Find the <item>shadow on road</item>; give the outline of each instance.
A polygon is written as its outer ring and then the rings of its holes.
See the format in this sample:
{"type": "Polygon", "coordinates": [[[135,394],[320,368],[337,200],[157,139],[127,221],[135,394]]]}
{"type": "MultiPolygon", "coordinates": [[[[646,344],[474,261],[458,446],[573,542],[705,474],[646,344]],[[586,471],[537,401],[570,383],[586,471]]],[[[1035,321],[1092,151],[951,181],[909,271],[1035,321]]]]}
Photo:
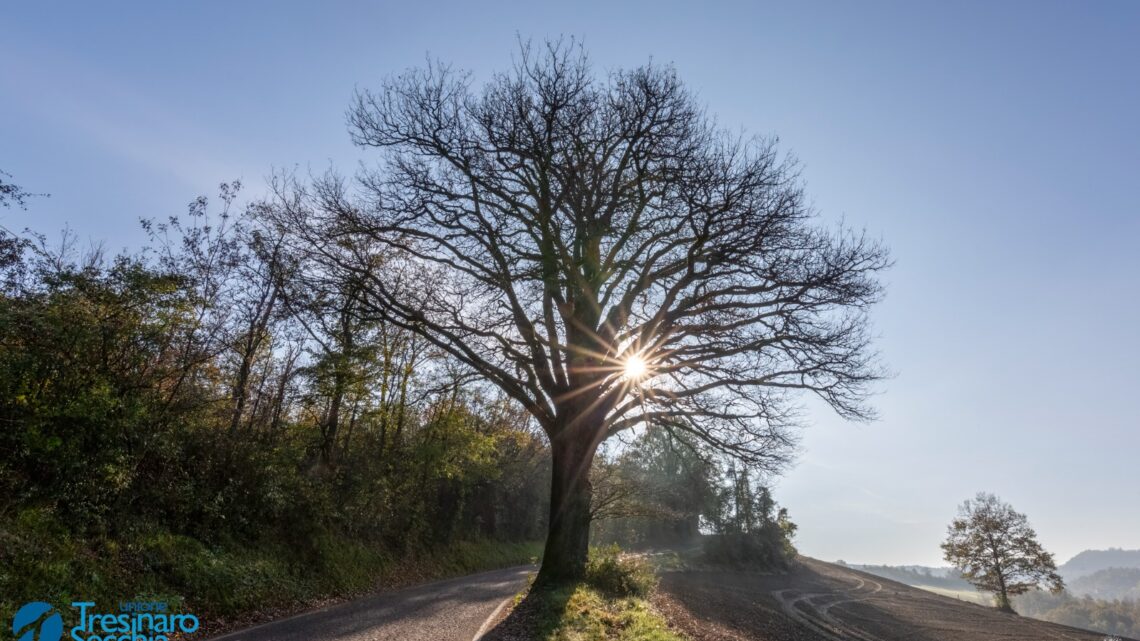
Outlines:
{"type": "Polygon", "coordinates": [[[494,606],[516,591],[524,580],[528,568],[512,568],[432,583],[387,593],[382,593],[263,625],[215,637],[212,641],[300,641],[378,639],[459,638],[468,639],[494,606]],[[469,618],[472,630],[464,630],[469,618]]]}
{"type": "Polygon", "coordinates": [[[573,592],[573,588],[561,588],[559,589],[532,589],[517,606],[513,608],[509,615],[492,628],[480,641],[518,641],[545,638],[553,632],[561,617],[573,592]]]}

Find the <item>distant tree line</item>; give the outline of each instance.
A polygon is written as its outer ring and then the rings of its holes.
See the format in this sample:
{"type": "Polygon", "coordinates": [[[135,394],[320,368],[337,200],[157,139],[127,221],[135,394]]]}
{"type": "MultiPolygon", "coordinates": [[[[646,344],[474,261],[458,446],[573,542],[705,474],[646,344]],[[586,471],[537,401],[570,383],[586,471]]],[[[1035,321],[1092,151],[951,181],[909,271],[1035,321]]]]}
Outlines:
{"type": "Polygon", "coordinates": [[[944,575],[934,575],[929,568],[918,569],[904,566],[872,565],[849,565],[852,567],[879,576],[897,581],[908,585],[936,587],[953,590],[973,590],[974,586],[963,578],[961,572],[955,569],[950,570],[944,575]]]}
{"type": "Polygon", "coordinates": [[[1097,599],[1088,596],[1078,597],[1067,592],[1052,594],[1042,591],[1034,591],[1015,598],[1013,604],[1019,614],[1048,621],[1109,634],[1135,638],[1140,638],[1140,600],[1132,599],[1115,599],[1111,600],[1097,599]]]}
{"type": "Polygon", "coordinates": [[[315,287],[301,257],[289,254],[257,219],[257,206],[237,207],[238,184],[223,185],[219,207],[201,197],[184,216],[143,222],[150,241],[138,251],[111,256],[100,248],[82,250],[73,234],[54,242],[34,233],[0,232],[0,541],[0,594],[38,596],[65,591],[74,576],[49,572],[60,536],[74,544],[66,554],[115,557],[107,563],[141,568],[154,560],[141,542],[170,534],[211,545],[277,543],[319,568],[330,541],[352,538],[401,554],[474,538],[514,541],[541,539],[547,518],[548,446],[529,417],[505,397],[471,381],[447,358],[404,329],[357,315],[358,291],[351,280],[315,287]]]}

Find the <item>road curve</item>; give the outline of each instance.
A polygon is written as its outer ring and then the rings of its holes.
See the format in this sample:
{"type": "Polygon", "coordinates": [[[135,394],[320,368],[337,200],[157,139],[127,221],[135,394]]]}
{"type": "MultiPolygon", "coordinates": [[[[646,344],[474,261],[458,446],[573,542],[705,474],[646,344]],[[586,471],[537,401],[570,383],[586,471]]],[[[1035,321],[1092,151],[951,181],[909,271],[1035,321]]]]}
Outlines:
{"type": "Polygon", "coordinates": [[[436,582],[371,596],[215,637],[211,641],[470,641],[504,602],[522,589],[533,566],[520,566],[436,582]]]}

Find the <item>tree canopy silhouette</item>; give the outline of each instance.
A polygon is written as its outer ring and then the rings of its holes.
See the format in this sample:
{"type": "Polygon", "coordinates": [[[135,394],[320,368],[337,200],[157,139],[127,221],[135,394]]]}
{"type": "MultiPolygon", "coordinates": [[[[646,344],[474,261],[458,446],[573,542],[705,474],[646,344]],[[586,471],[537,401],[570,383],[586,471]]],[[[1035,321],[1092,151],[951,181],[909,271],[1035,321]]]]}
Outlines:
{"type": "Polygon", "coordinates": [[[354,143],[381,150],[382,161],[352,183],[332,174],[305,184],[287,178],[265,213],[291,232],[295,247],[317,257],[328,278],[350,277],[362,285],[360,311],[416,333],[524,406],[551,439],[553,462],[551,517],[540,581],[559,581],[580,576],[586,559],[590,513],[589,466],[601,441],[638,425],[686,432],[755,467],[778,469],[795,444],[793,391],[813,392],[846,418],[867,419],[867,385],[881,376],[868,334],[867,309],[882,296],[877,276],[890,262],[884,246],[855,232],[820,227],[805,199],[795,162],[777,151],[775,140],[735,136],[716,126],[670,68],[653,65],[598,76],[576,44],[550,43],[541,48],[524,45],[513,67],[477,89],[470,75],[436,62],[388,79],[377,91],[359,91],[347,114],[354,143]]]}

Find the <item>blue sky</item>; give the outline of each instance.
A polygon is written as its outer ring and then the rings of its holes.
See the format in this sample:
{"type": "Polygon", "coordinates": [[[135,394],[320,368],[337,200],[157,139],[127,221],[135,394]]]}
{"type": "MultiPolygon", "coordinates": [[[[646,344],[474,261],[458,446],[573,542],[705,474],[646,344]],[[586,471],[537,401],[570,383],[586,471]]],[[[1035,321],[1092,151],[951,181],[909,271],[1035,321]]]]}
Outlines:
{"type": "Polygon", "coordinates": [[[498,3],[262,3],[20,3],[6,7],[0,50],[0,167],[28,190],[52,193],[23,211],[0,210],[0,225],[54,233],[66,225],[114,250],[142,242],[137,219],[179,213],[193,197],[237,177],[255,197],[273,168],[350,169],[371,156],[350,146],[343,117],[354,87],[374,87],[382,77],[422,63],[428,53],[484,76],[509,64],[516,37],[580,36],[600,71],[654,61],[671,63],[724,125],[774,136],[802,160],[809,194],[823,217],[862,226],[891,245],[897,264],[888,275],[888,300],[874,313],[883,355],[898,375],[881,387],[879,422],[852,426],[810,402],[803,457],[775,491],[801,526],[799,545],[807,555],[852,561],[939,564],[939,543],[958,503],[981,489],[995,492],[1029,515],[1044,544],[1063,560],[1087,547],[1140,547],[1140,189],[1140,2],[822,3],[498,3]]]}

